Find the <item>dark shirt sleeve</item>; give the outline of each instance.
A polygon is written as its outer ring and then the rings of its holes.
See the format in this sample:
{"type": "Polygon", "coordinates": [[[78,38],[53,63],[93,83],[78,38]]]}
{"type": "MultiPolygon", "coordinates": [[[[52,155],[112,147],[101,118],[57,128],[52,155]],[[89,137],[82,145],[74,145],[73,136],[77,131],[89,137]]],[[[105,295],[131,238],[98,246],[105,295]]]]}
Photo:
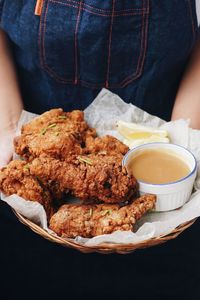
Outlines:
{"type": "Polygon", "coordinates": [[[1,19],[2,15],[3,7],[5,0],[0,0],[0,28],[1,26],[1,19]]]}

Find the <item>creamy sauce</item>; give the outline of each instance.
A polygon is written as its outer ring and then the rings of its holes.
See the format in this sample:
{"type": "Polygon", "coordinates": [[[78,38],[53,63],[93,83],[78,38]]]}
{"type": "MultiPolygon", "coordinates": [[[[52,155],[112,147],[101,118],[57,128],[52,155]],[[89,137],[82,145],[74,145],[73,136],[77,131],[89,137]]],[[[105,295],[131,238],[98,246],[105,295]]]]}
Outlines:
{"type": "Polygon", "coordinates": [[[176,154],[171,151],[159,150],[152,150],[144,150],[138,153],[129,163],[128,168],[129,172],[133,174],[137,180],[140,180],[147,183],[158,184],[162,184],[167,183],[174,182],[183,178],[189,174],[190,170],[187,164],[180,158],[176,154]]]}

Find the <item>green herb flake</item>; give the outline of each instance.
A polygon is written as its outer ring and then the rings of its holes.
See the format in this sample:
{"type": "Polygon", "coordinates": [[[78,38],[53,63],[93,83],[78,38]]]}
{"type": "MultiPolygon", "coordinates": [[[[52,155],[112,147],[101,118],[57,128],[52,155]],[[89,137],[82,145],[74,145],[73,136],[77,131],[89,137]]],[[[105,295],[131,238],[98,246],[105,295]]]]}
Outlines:
{"type": "Polygon", "coordinates": [[[30,168],[28,164],[24,166],[25,171],[26,170],[30,170],[30,168]]]}
{"type": "Polygon", "coordinates": [[[89,211],[89,216],[92,217],[93,213],[93,209],[91,207],[89,211]]]}
{"type": "Polygon", "coordinates": [[[112,211],[110,210],[106,210],[102,211],[102,216],[106,216],[108,213],[110,215],[112,211]]]}
{"type": "Polygon", "coordinates": [[[55,135],[58,136],[59,136],[59,132],[55,132],[55,135]]]}
{"type": "Polygon", "coordinates": [[[43,128],[40,132],[41,135],[45,135],[45,134],[47,130],[47,128],[43,128]]]}
{"type": "Polygon", "coordinates": [[[58,116],[58,119],[63,119],[63,120],[68,118],[64,115],[60,115],[62,116],[58,116]]]}
{"type": "Polygon", "coordinates": [[[81,162],[83,162],[87,164],[92,165],[92,161],[90,159],[82,157],[78,157],[78,160],[81,162]]]}
{"type": "Polygon", "coordinates": [[[41,135],[45,135],[48,129],[54,128],[58,125],[55,123],[51,124],[50,124],[45,128],[43,128],[40,132],[41,135]]]}
{"type": "Polygon", "coordinates": [[[58,125],[55,123],[48,125],[47,129],[48,127],[48,129],[56,127],[58,125]]]}

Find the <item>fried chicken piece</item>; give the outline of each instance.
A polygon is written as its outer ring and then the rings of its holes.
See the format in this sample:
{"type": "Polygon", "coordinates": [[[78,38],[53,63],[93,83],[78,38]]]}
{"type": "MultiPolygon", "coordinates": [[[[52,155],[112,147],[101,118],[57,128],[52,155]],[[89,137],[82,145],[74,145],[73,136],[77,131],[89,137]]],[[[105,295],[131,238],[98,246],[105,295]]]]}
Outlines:
{"type": "Polygon", "coordinates": [[[100,235],[105,234],[109,234],[113,232],[118,230],[125,231],[134,230],[134,225],[145,213],[154,208],[156,200],[156,196],[152,195],[143,195],[132,203],[126,206],[121,207],[117,204],[109,204],[89,205],[69,204],[64,205],[54,214],[50,220],[50,229],[52,230],[60,236],[71,238],[74,238],[78,236],[89,238],[100,235]]]}
{"type": "Polygon", "coordinates": [[[85,148],[86,146],[85,153],[99,153],[103,152],[106,154],[111,155],[120,154],[124,155],[128,152],[129,148],[119,140],[112,136],[106,135],[107,136],[93,138],[95,137],[91,136],[90,136],[86,139],[85,148]]]}
{"type": "Polygon", "coordinates": [[[65,112],[61,109],[53,109],[49,111],[34,119],[29,123],[23,126],[21,131],[22,135],[15,138],[14,143],[16,153],[23,157],[27,160],[31,161],[34,157],[38,157],[42,154],[48,155],[58,159],[69,159],[74,154],[82,154],[84,149],[82,149],[85,145],[85,140],[91,136],[94,137],[97,135],[95,129],[91,129],[87,124],[84,119],[84,113],[80,111],[65,112]]]}
{"type": "Polygon", "coordinates": [[[30,161],[42,154],[48,155],[58,159],[66,159],[70,158],[73,154],[82,154],[83,151],[81,145],[73,135],[65,132],[58,134],[51,129],[47,131],[45,135],[41,134],[23,135],[15,138],[14,143],[16,153],[28,161],[30,161]]]}
{"type": "Polygon", "coordinates": [[[41,183],[36,177],[30,174],[29,169],[25,161],[18,160],[14,160],[9,163],[7,167],[2,168],[0,171],[0,189],[4,194],[8,196],[14,194],[16,194],[26,200],[35,201],[40,203],[44,208],[46,212],[48,220],[53,213],[52,202],[52,198],[50,193],[41,183]]]}
{"type": "Polygon", "coordinates": [[[37,133],[41,131],[41,129],[46,128],[47,125],[51,123],[60,123],[61,127],[62,127],[68,131],[83,132],[88,129],[88,126],[84,119],[84,115],[83,111],[75,110],[71,112],[64,112],[63,109],[59,108],[57,109],[52,109],[46,112],[35,118],[28,123],[22,126],[21,133],[24,134],[30,134],[37,133]]]}
{"type": "Polygon", "coordinates": [[[84,118],[84,112],[76,110],[71,112],[65,112],[61,109],[53,109],[34,119],[29,123],[23,126],[21,131],[22,135],[15,138],[14,143],[16,153],[30,161],[36,157],[40,156],[41,154],[45,154],[61,160],[69,160],[74,155],[79,155],[93,153],[104,152],[110,155],[120,154],[124,155],[128,151],[128,147],[112,136],[96,137],[96,130],[89,127],[84,118]]]}
{"type": "Polygon", "coordinates": [[[92,154],[85,156],[77,156],[69,162],[65,161],[61,161],[48,157],[42,156],[33,160],[29,165],[31,174],[37,176],[46,185],[50,185],[52,181],[57,183],[61,192],[68,190],[76,197],[83,201],[101,201],[107,203],[116,203],[128,201],[138,192],[138,185],[136,180],[133,176],[128,174],[126,168],[122,166],[121,159],[121,155],[111,156],[100,154],[92,154]]]}

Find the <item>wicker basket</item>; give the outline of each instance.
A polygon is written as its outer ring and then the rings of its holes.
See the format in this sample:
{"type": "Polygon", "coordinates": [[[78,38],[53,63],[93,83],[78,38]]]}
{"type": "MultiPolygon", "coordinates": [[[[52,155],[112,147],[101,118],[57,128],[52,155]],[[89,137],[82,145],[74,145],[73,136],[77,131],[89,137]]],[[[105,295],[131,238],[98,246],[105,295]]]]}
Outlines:
{"type": "Polygon", "coordinates": [[[80,251],[84,253],[90,253],[95,252],[105,254],[114,253],[123,254],[127,254],[134,251],[138,249],[146,248],[158,245],[168,241],[174,239],[181,233],[189,227],[194,223],[196,219],[194,219],[179,226],[169,234],[150,239],[134,244],[114,244],[108,243],[90,247],[79,244],[70,239],[64,239],[60,237],[51,235],[43,229],[18,213],[13,209],[13,211],[19,220],[24,224],[29,227],[29,228],[49,241],[57,243],[65,247],[73,248],[80,251]]]}

